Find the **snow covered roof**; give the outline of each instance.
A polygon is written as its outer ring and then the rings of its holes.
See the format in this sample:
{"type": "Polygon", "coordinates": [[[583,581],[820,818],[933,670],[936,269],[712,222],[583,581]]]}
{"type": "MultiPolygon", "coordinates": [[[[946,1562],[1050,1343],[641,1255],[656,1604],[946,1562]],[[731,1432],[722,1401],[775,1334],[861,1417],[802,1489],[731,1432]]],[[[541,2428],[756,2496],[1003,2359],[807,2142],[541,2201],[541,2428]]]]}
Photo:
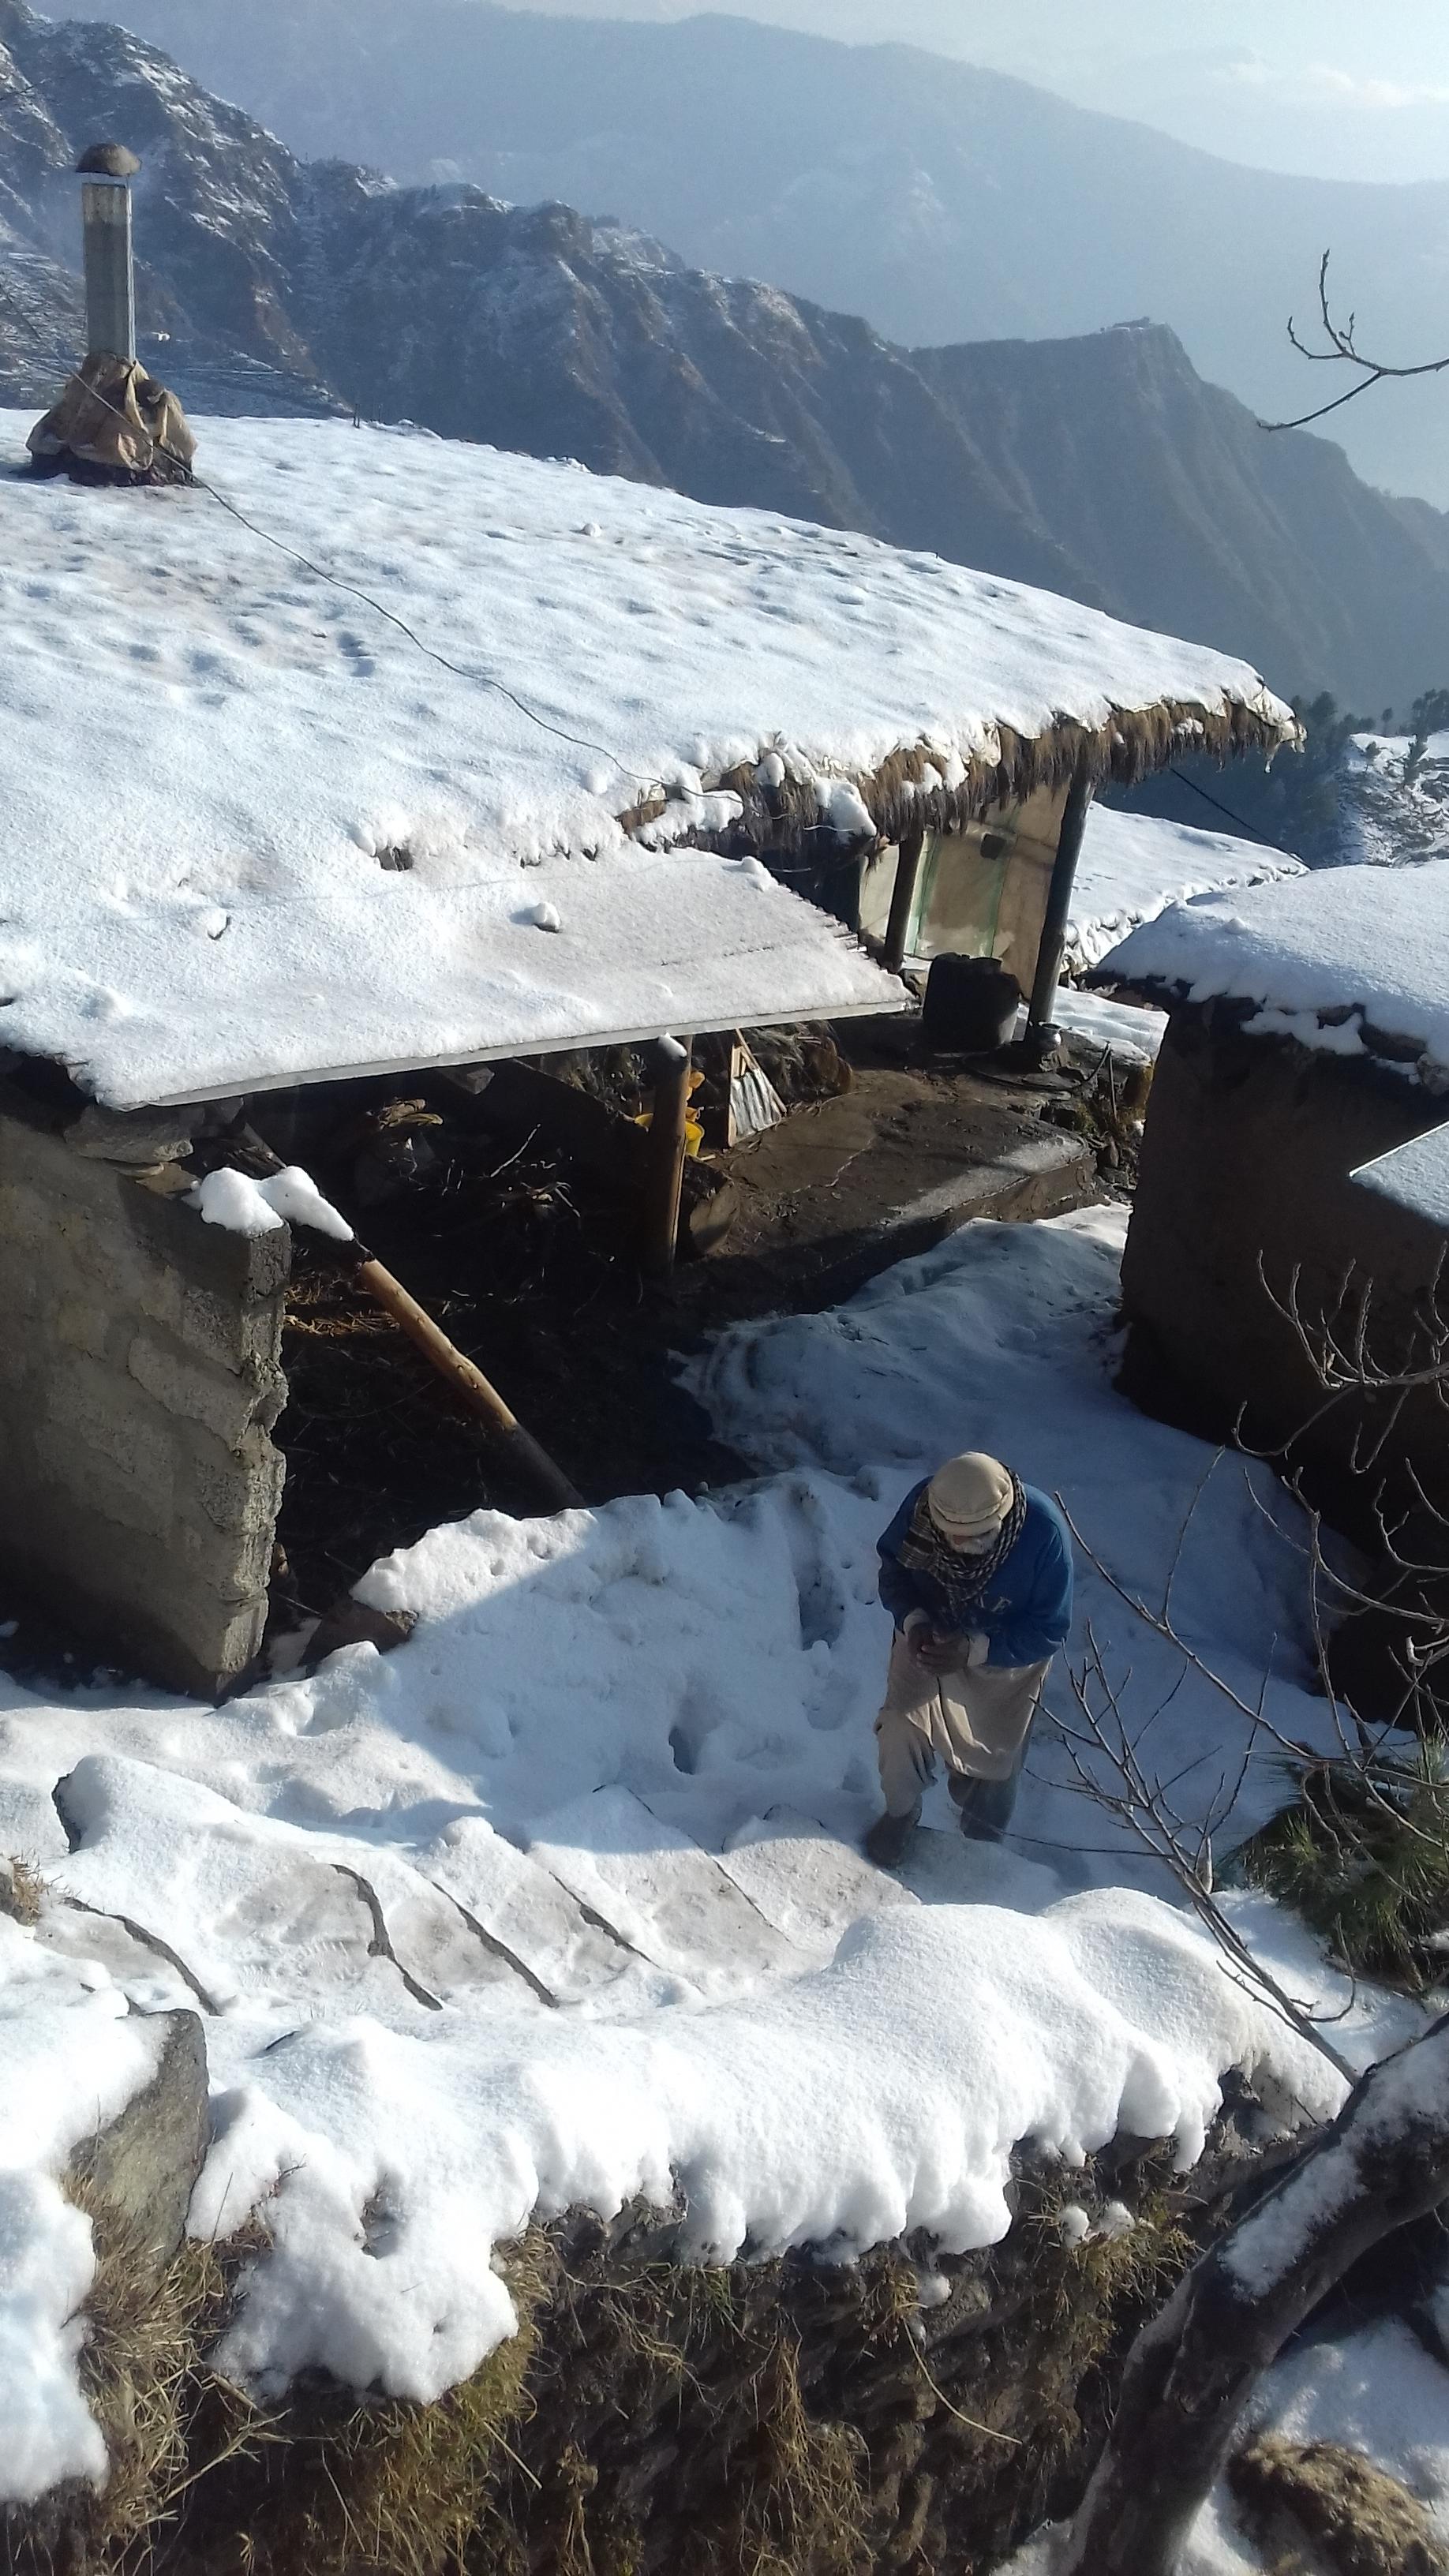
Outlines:
{"type": "Polygon", "coordinates": [[[1285,882],[1178,903],[1137,928],[1103,960],[1102,972],[1178,1002],[1224,997],[1253,1006],[1242,1025],[1251,1033],[1293,1037],[1307,1046],[1345,1056],[1384,1058],[1439,1090],[1449,1081],[1449,859],[1395,869],[1355,866],[1310,871],[1285,882]]]}
{"type": "Polygon", "coordinates": [[[1353,1179],[1390,1203],[1449,1234],[1449,1123],[1421,1134],[1353,1173],[1353,1179]]]}
{"type": "Polygon", "coordinates": [[[0,414],[0,813],[0,972],[9,1045],[62,1060],[98,1098],[122,1106],[625,1036],[881,1006],[895,992],[862,955],[757,870],[718,855],[746,833],[778,850],[932,820],[1065,773],[1084,752],[1103,772],[1138,776],[1187,739],[1269,751],[1297,728],[1247,665],[923,555],[512,455],[327,421],[205,421],[199,468],[251,528],[205,491],[98,490],[31,481],[21,470],[29,415],[0,414]],[[303,568],[260,529],[334,576],[303,568]]]}
{"type": "Polygon", "coordinates": [[[1267,882],[1302,873],[1302,863],[1291,855],[1244,838],[1192,828],[1148,814],[1122,811],[1095,802],[1089,811],[1068,929],[1067,963],[1080,969],[1095,966],[1138,921],[1155,917],[1170,902],[1209,892],[1267,882]]]}

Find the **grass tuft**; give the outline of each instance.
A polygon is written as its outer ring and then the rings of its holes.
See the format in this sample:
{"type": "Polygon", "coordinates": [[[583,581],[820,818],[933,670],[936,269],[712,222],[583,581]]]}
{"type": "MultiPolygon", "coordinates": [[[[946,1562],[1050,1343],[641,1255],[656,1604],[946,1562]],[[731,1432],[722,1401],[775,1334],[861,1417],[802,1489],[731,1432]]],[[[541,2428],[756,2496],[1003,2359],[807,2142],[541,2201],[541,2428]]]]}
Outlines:
{"type": "Polygon", "coordinates": [[[867,2543],[866,2447],[860,2435],[842,2423],[823,2421],[810,2414],[801,2385],[798,2336],[786,2328],[774,2340],[755,2382],[757,2419],[756,2436],[739,2462],[738,2521],[733,2553],[724,2559],[747,2576],[800,2576],[805,2569],[817,2576],[853,2576],[871,2563],[867,2543]]]}
{"type": "Polygon", "coordinates": [[[28,1928],[38,1923],[46,1893],[45,1881],[38,1870],[23,1858],[0,1859],[0,1913],[28,1928]]]}
{"type": "Polygon", "coordinates": [[[497,2510],[496,2488],[519,2459],[510,2437],[531,2411],[528,2378],[537,2343],[536,2316],[552,2271],[545,2238],[535,2232],[512,2249],[504,2267],[519,2319],[518,2332],[493,2352],[473,2375],[431,2405],[399,2400],[347,2400],[338,2392],[313,2391],[312,2405],[294,2404],[287,2423],[281,2480],[273,2496],[260,2555],[265,2565],[313,2576],[460,2576],[466,2565],[507,2572],[519,2553],[497,2510]]]}
{"type": "Polygon", "coordinates": [[[1307,2567],[1326,2569],[1330,2576],[1449,2576],[1449,2551],[1438,2541],[1426,2510],[1407,2490],[1361,2454],[1327,2442],[1300,2446],[1273,2435],[1247,2443],[1228,2463],[1228,2479],[1239,2514],[1262,2551],[1267,2576],[1294,2576],[1307,2567]]]}
{"type": "Polygon", "coordinates": [[[1449,1743],[1427,1736],[1410,1755],[1373,1757],[1363,1768],[1342,1762],[1316,1763],[1299,1774],[1297,1799],[1241,1849],[1237,1866],[1249,1882],[1293,1906],[1347,1969],[1420,1993],[1444,1982],[1449,1969],[1449,1743]]]}
{"type": "Polygon", "coordinates": [[[256,2248],[254,2236],[224,2249],[186,2239],[169,2264],[159,2269],[144,2231],[123,2217],[83,2177],[68,2184],[69,2197],[91,2220],[96,2270],[82,2310],[84,2340],[78,2364],[82,2390],[105,2438],[111,2469],[106,2485],[89,2506],[76,2542],[78,2567],[109,2567],[171,2519],[197,2472],[198,2426],[204,2400],[221,2429],[208,2447],[235,2456],[266,2439],[266,2421],[240,2393],[214,2380],[203,2358],[228,2316],[239,2263],[256,2248]]]}

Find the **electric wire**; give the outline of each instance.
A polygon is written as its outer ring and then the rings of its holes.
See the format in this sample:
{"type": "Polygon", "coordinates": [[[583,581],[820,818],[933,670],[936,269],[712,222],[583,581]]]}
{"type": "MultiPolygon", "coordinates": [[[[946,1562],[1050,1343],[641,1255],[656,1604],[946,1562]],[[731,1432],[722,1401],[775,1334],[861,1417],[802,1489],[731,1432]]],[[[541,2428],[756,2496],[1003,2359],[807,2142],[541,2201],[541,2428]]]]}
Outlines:
{"type": "MultiPolygon", "coordinates": [[[[457,664],[418,635],[405,619],[357,585],[325,567],[249,517],[235,502],[200,474],[157,434],[151,433],[155,445],[192,487],[202,491],[259,541],[267,543],[320,581],[354,598],[398,630],[421,653],[454,676],[496,692],[539,729],[572,746],[604,757],[629,781],[647,795],[656,784],[636,771],[610,747],[590,738],[575,735],[543,715],[496,675],[457,664]]],[[[65,368],[65,382],[80,385],[81,390],[130,429],[133,425],[121,409],[71,368],[65,368]]],[[[49,359],[53,354],[11,292],[5,299],[42,354],[49,359]]]]}
{"type": "Polygon", "coordinates": [[[1280,846],[1268,835],[1211,794],[1173,762],[1169,767],[1169,774],[1235,826],[1239,832],[1246,834],[1265,847],[1277,850],[1280,846]]]}
{"type": "MultiPolygon", "coordinates": [[[[357,585],[325,567],[248,516],[240,506],[203,477],[158,436],[154,443],[193,487],[200,489],[260,542],[268,544],[318,580],[355,599],[402,634],[424,656],[462,681],[494,691],[537,728],[574,748],[589,751],[605,759],[647,797],[660,783],[645,778],[608,745],[575,734],[548,719],[495,674],[461,666],[423,639],[405,619],[357,585]]],[[[1241,832],[1268,848],[1277,848],[1271,837],[1218,799],[1173,762],[1168,773],[1241,832]]],[[[859,863],[855,853],[832,860],[807,860],[794,866],[781,865],[773,871],[783,878],[829,875],[859,863]]],[[[54,363],[53,350],[10,290],[0,287],[0,293],[41,354],[54,363]]],[[[132,426],[119,407],[67,366],[64,381],[75,384],[128,427],[132,426]]]]}

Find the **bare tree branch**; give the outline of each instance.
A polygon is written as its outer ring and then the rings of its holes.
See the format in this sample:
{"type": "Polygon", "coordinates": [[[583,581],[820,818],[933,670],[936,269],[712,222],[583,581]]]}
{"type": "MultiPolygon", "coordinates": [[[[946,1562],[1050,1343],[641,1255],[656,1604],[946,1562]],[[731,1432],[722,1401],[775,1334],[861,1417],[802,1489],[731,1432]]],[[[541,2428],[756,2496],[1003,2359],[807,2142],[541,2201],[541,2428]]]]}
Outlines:
{"type": "Polygon", "coordinates": [[[1213,1894],[1212,1838],[1229,1820],[1245,1785],[1253,1748],[1250,1737],[1232,1784],[1224,1776],[1201,1824],[1193,1829],[1171,1807],[1171,1792],[1183,1772],[1164,1782],[1146,1773],[1140,1753],[1147,1726],[1132,1733],[1121,1709],[1121,1686],[1111,1683],[1096,1635],[1089,1622],[1085,1663],[1069,1675],[1081,1724],[1058,1718],[1057,1725],[1079,1792],[1128,1831],[1147,1855],[1166,1867],[1224,1955],[1232,1980],[1255,1996],[1324,2057],[1351,2085],[1357,2072],[1323,2034],[1323,2016],[1292,1996],[1255,1956],[1213,1894]]]}
{"type": "Polygon", "coordinates": [[[1331,415],[1381,382],[1435,375],[1449,371],[1449,356],[1409,365],[1395,365],[1369,357],[1358,349],[1356,338],[1356,313],[1351,312],[1343,325],[1334,320],[1328,294],[1328,273],[1331,253],[1327,250],[1322,254],[1318,284],[1320,323],[1326,346],[1311,346],[1299,333],[1295,317],[1290,315],[1287,326],[1289,339],[1300,355],[1315,363],[1344,364],[1360,372],[1357,381],[1334,399],[1290,420],[1260,421],[1258,426],[1270,432],[1303,427],[1331,415]]]}

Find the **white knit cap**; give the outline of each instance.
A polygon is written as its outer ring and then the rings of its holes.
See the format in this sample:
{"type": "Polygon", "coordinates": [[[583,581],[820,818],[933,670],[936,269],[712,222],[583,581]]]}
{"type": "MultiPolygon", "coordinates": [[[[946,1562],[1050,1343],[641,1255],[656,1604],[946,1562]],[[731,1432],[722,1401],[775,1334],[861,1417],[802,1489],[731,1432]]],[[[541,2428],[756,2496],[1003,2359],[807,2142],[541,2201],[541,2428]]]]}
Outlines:
{"type": "Polygon", "coordinates": [[[932,1478],[928,1493],[929,1516],[944,1536],[951,1540],[986,1536],[1000,1527],[1012,1508],[1015,1488],[1009,1471],[996,1459],[983,1453],[965,1453],[946,1462],[932,1478]]]}

